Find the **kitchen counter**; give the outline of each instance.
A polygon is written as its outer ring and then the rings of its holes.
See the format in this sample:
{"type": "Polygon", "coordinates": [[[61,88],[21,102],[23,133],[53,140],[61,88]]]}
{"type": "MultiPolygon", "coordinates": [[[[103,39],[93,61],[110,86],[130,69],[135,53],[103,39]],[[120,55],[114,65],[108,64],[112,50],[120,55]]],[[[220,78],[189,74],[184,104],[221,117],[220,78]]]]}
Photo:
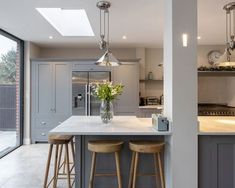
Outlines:
{"type": "Polygon", "coordinates": [[[172,133],[168,132],[160,132],[152,128],[152,125],[151,118],[138,118],[134,116],[114,116],[114,118],[111,124],[103,124],[99,116],[71,116],[71,117],[58,126],[49,132],[52,134],[54,133],[58,134],[75,135],[169,135],[172,133]]]}
{"type": "Polygon", "coordinates": [[[145,106],[139,106],[139,109],[158,109],[162,110],[163,109],[163,105],[147,105],[145,106]]]}
{"type": "Polygon", "coordinates": [[[200,116],[198,117],[199,125],[199,135],[235,135],[235,117],[233,116],[200,116]]]}

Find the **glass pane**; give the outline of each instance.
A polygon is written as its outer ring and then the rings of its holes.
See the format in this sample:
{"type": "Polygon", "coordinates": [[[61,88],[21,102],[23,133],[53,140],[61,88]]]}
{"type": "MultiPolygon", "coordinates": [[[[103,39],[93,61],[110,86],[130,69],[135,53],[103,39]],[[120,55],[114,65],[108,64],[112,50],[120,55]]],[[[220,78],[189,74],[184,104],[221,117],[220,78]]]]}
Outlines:
{"type": "Polygon", "coordinates": [[[20,70],[20,50],[19,44],[15,41],[0,34],[0,157],[5,154],[12,150],[20,144],[20,101],[20,70]]]}
{"type": "MultiPolygon", "coordinates": [[[[110,72],[89,72],[89,82],[92,83],[100,83],[104,81],[104,80],[109,81],[110,81],[110,72]]],[[[99,115],[100,111],[100,102],[97,98],[92,95],[91,94],[90,105],[90,115],[99,115]]],[[[93,91],[91,91],[92,94],[93,91]]],[[[92,90],[92,88],[90,89],[92,90]]]]}

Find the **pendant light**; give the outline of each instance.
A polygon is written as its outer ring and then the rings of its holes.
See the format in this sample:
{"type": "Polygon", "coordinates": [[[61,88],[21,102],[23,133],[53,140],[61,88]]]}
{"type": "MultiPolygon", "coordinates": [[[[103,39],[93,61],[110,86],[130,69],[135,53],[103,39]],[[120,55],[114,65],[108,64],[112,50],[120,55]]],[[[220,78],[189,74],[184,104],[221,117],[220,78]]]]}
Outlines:
{"type": "Polygon", "coordinates": [[[100,10],[100,37],[101,39],[99,43],[99,46],[101,50],[105,50],[105,52],[103,56],[96,62],[97,65],[102,66],[117,66],[121,65],[121,64],[114,56],[109,48],[109,9],[111,5],[110,2],[105,1],[101,1],[97,3],[97,6],[100,10]],[[106,30],[107,32],[107,37],[106,35],[106,30]],[[107,38],[107,42],[105,39],[107,38]],[[103,20],[102,18],[103,15],[103,20]],[[103,29],[102,27],[103,24],[103,29]]]}
{"type": "Polygon", "coordinates": [[[235,66],[235,62],[233,61],[231,61],[231,53],[235,48],[235,2],[233,2],[226,4],[223,8],[226,12],[226,46],[224,54],[220,57],[216,63],[216,65],[221,66],[235,66]]]}

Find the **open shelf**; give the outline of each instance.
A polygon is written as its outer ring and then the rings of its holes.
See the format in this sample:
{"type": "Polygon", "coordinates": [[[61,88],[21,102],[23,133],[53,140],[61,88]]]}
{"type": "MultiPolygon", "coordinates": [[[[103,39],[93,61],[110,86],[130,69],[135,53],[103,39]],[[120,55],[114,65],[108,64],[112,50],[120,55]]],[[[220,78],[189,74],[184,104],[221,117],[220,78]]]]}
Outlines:
{"type": "Polygon", "coordinates": [[[158,79],[142,79],[138,81],[143,82],[162,82],[164,80],[160,79],[162,80],[158,79]]]}
{"type": "Polygon", "coordinates": [[[216,77],[214,76],[218,77],[219,76],[224,77],[235,76],[235,71],[198,71],[198,76],[206,76],[210,77],[208,76],[214,77],[212,76],[216,77]]]}

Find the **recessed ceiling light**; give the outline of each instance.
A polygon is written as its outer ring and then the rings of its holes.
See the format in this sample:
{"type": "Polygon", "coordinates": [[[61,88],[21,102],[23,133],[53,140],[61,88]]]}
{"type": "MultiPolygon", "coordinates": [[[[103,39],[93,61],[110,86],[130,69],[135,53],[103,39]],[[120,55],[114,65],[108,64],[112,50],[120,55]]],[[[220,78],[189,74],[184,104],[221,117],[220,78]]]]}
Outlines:
{"type": "Polygon", "coordinates": [[[197,39],[200,40],[201,38],[201,36],[198,36],[197,39]]]}
{"type": "Polygon", "coordinates": [[[47,38],[52,39],[53,39],[53,36],[50,36],[47,38]]]}
{"type": "Polygon", "coordinates": [[[184,33],[182,35],[182,39],[183,47],[187,47],[188,45],[188,34],[184,33]]]}
{"type": "Polygon", "coordinates": [[[125,35],[121,38],[125,40],[128,38],[125,36],[125,35]]]}
{"type": "Polygon", "coordinates": [[[83,9],[76,9],[68,10],[70,9],[52,8],[36,8],[36,9],[53,27],[63,36],[94,36],[94,33],[92,29],[88,18],[85,10],[83,9]]]}

